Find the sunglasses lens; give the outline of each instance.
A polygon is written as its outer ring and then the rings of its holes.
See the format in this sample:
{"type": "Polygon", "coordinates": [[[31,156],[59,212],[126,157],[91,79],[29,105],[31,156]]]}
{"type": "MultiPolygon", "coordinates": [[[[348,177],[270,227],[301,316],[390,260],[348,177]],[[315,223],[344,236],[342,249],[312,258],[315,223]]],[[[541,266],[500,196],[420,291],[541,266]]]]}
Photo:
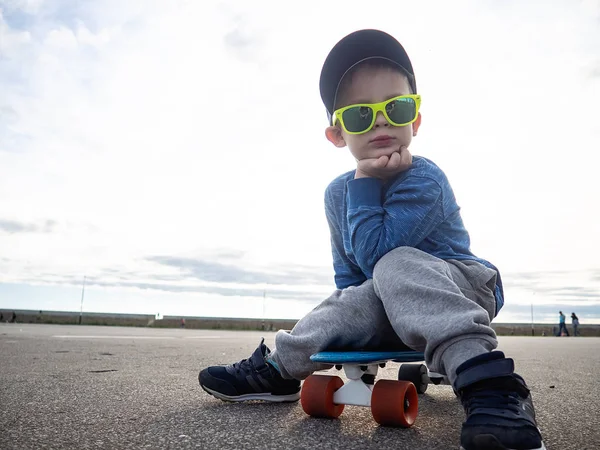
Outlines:
{"type": "Polygon", "coordinates": [[[417,112],[416,103],[413,98],[400,98],[385,104],[386,112],[390,120],[396,125],[403,125],[412,121],[416,116],[417,112]]]}
{"type": "Polygon", "coordinates": [[[373,109],[365,106],[358,106],[345,110],[342,114],[343,123],[347,131],[353,133],[361,132],[367,130],[370,126],[373,120],[373,109]]]}

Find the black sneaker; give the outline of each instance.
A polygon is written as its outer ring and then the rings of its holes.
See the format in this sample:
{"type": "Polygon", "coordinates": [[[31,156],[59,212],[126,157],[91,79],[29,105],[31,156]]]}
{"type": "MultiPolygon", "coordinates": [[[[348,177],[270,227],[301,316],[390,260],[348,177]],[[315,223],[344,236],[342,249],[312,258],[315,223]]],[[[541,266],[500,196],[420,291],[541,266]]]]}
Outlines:
{"type": "Polygon", "coordinates": [[[468,360],[456,369],[457,377],[454,387],[460,398],[467,416],[462,428],[461,437],[461,450],[545,450],[535,418],[535,413],[529,389],[522,377],[514,373],[514,361],[498,350],[468,360]]]}
{"type": "Polygon", "coordinates": [[[199,383],[203,390],[217,398],[226,401],[236,401],[261,400],[275,402],[290,402],[300,400],[300,381],[283,379],[278,371],[270,364],[266,362],[266,356],[270,351],[262,339],[260,344],[250,358],[227,366],[212,366],[202,370],[199,374],[199,383]]]}

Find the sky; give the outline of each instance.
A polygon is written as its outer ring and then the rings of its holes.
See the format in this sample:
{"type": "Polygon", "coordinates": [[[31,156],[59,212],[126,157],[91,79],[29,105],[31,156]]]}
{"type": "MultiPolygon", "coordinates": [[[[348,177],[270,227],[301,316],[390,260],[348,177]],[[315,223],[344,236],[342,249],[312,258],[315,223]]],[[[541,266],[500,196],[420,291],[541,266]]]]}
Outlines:
{"type": "Polygon", "coordinates": [[[556,322],[559,310],[577,313],[582,323],[600,323],[600,227],[598,167],[600,143],[600,0],[582,0],[382,2],[380,6],[357,1],[313,3],[161,0],[99,1],[0,0],[0,308],[234,317],[301,318],[334,290],[329,234],[322,200],[328,182],[355,166],[347,149],[337,149],[325,139],[326,115],[317,89],[321,66],[331,47],[345,35],[360,28],[378,28],[392,34],[405,46],[412,60],[422,103],[423,123],[409,151],[433,160],[446,173],[454,189],[475,254],[498,265],[504,279],[506,302],[497,322],[530,322],[556,322]]]}

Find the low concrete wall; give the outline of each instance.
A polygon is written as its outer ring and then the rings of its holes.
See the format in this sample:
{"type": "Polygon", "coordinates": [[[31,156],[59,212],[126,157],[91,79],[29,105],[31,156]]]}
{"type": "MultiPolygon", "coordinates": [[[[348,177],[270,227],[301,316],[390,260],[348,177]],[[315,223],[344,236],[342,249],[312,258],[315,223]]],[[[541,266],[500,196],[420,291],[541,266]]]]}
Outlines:
{"type": "MultiPolygon", "coordinates": [[[[185,321],[185,328],[198,329],[260,330],[273,331],[281,329],[291,329],[298,320],[282,319],[223,318],[201,317],[184,317],[185,321]]],[[[156,320],[154,315],[117,314],[99,313],[84,313],[81,317],[81,325],[126,326],[130,326],[166,328],[175,328],[181,326],[181,316],[165,316],[160,320],[156,320]]],[[[76,312],[15,310],[18,323],[74,324],[80,324],[80,315],[76,312]]],[[[13,310],[0,310],[3,317],[2,321],[11,321],[13,310]]]]}
{"type": "MultiPolygon", "coordinates": [[[[185,317],[185,328],[196,329],[221,329],[244,330],[257,330],[276,331],[280,329],[291,329],[296,324],[297,320],[281,319],[267,319],[225,318],[205,318],[185,317]]],[[[156,320],[152,326],[164,328],[181,326],[181,317],[166,316],[161,320],[156,320]]]]}
{"type": "MultiPolygon", "coordinates": [[[[531,324],[505,324],[499,323],[497,324],[492,324],[492,327],[498,335],[532,336],[532,329],[531,324]]],[[[558,334],[558,324],[534,324],[533,335],[538,336],[552,336],[558,334]]],[[[578,327],[578,331],[581,336],[600,336],[600,325],[591,325],[581,325],[578,327]]],[[[571,325],[567,323],[567,327],[570,334],[574,333],[571,325]]]]}
{"type": "MultiPolygon", "coordinates": [[[[288,319],[221,318],[203,317],[183,317],[185,321],[185,328],[192,329],[254,330],[275,331],[280,329],[291,330],[298,320],[288,319]]],[[[174,328],[181,327],[181,316],[167,316],[157,321],[153,315],[120,314],[98,313],[83,313],[80,324],[87,325],[120,326],[155,327],[160,328],[174,328]]],[[[17,317],[17,323],[79,324],[81,320],[78,312],[15,310],[17,317]]],[[[498,335],[532,336],[531,324],[511,324],[497,323],[492,325],[498,335]]],[[[552,336],[558,331],[558,324],[534,324],[534,336],[552,336]]],[[[600,336],[600,325],[585,325],[580,325],[579,330],[582,336],[600,336]]],[[[10,321],[13,310],[0,310],[3,317],[2,321],[10,321]]],[[[569,333],[572,333],[572,326],[568,324],[569,333]]]]}
{"type": "MultiPolygon", "coordinates": [[[[84,313],[81,317],[81,324],[86,325],[127,326],[146,326],[155,316],[145,315],[114,314],[96,313],[84,313]]],[[[80,319],[79,312],[45,311],[15,310],[17,323],[34,323],[57,324],[80,324],[80,319]]],[[[11,321],[13,310],[0,310],[3,317],[2,321],[11,321]]]]}

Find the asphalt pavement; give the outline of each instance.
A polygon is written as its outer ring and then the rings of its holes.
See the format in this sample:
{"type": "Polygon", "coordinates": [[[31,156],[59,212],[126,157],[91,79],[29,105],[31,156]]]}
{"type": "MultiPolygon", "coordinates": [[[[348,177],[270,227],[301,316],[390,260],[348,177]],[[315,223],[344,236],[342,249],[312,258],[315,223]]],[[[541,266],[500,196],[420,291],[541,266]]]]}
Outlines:
{"type": "MultiPolygon", "coordinates": [[[[430,386],[426,394],[420,396],[419,417],[411,429],[384,428],[376,424],[367,408],[347,406],[338,420],[309,418],[298,404],[224,403],[208,395],[198,387],[197,372],[207,365],[230,363],[249,356],[264,336],[268,345],[273,346],[274,333],[232,331],[9,324],[1,323],[0,328],[0,449],[76,448],[81,449],[195,448],[208,449],[383,449],[458,449],[460,427],[465,414],[449,386],[430,386]]],[[[540,426],[548,450],[600,449],[600,338],[500,337],[500,349],[515,359],[517,370],[526,380],[531,388],[540,426]]],[[[392,363],[380,372],[380,377],[396,378],[398,364],[392,363]]]]}

